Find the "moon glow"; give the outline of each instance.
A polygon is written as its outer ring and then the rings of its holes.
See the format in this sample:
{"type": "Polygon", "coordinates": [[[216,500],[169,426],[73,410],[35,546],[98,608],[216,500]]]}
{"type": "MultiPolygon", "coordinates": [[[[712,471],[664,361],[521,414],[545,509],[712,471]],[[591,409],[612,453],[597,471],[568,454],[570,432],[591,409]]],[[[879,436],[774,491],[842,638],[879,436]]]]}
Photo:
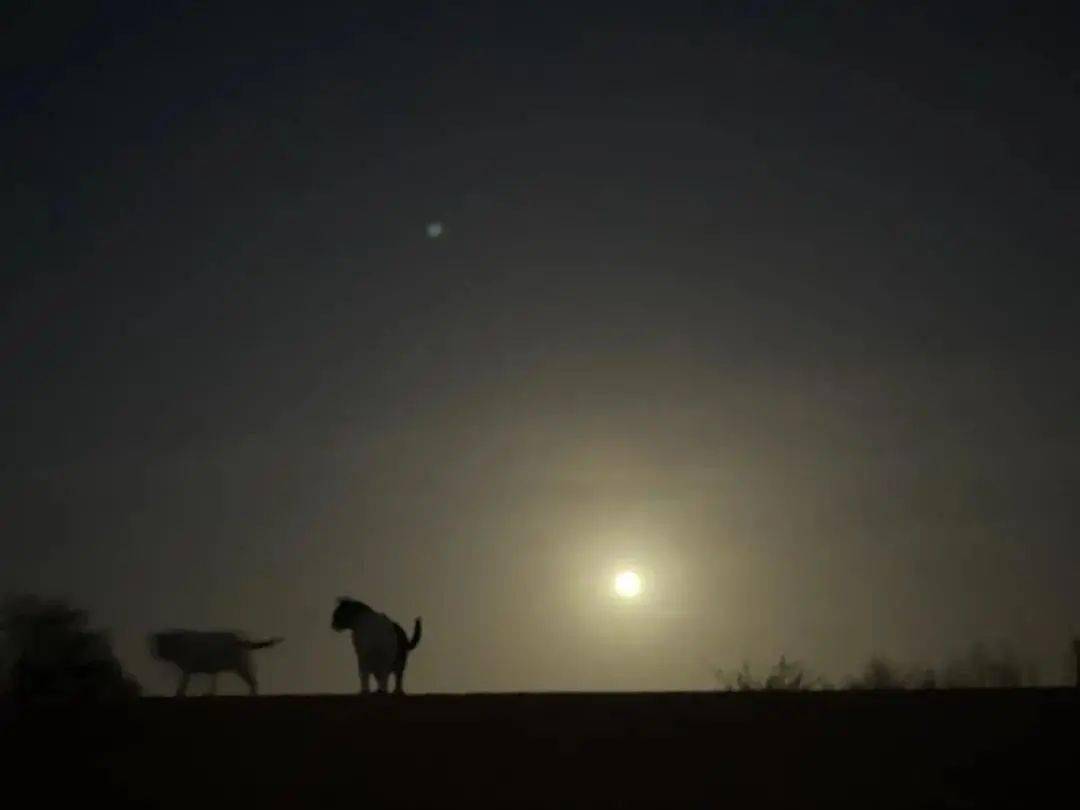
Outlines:
{"type": "Polygon", "coordinates": [[[642,581],[640,575],[636,572],[632,570],[625,570],[618,573],[615,577],[613,585],[616,595],[623,599],[631,600],[640,596],[642,589],[642,581]]]}

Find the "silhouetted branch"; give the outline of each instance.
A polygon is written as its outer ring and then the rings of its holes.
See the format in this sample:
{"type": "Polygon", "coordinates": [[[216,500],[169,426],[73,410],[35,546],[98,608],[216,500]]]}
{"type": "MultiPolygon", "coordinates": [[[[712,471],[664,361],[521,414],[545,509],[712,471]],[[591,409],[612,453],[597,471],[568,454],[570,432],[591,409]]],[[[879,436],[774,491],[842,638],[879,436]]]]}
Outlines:
{"type": "Polygon", "coordinates": [[[130,697],[139,694],[138,684],[124,672],[105,633],[88,629],[87,612],[71,607],[61,600],[46,600],[33,596],[24,595],[8,598],[0,607],[0,658],[3,668],[0,678],[0,691],[20,699],[55,698],[100,699],[130,697]]]}

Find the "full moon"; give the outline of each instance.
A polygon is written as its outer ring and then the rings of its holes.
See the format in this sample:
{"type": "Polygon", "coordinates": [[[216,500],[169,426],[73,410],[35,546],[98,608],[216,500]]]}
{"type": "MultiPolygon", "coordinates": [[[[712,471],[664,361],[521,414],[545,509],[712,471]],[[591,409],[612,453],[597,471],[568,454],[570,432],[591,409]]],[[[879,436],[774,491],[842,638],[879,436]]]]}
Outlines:
{"type": "Polygon", "coordinates": [[[632,599],[637,597],[641,594],[642,588],[642,581],[640,576],[635,571],[629,570],[618,572],[614,580],[614,589],[616,594],[623,599],[632,599]]]}
{"type": "Polygon", "coordinates": [[[426,230],[428,237],[434,239],[439,237],[443,234],[444,228],[442,222],[434,221],[436,222],[431,222],[427,225],[426,230]]]}

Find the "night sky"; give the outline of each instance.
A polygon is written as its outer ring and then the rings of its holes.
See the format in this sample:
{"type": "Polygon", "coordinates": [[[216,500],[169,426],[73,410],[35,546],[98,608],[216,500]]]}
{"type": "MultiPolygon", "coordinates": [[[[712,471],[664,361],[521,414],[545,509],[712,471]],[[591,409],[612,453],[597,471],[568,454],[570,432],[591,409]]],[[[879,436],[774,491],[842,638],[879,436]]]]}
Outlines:
{"type": "Polygon", "coordinates": [[[145,634],[163,627],[233,628],[287,639],[257,659],[265,692],[352,691],[358,687],[350,644],[328,627],[336,596],[350,594],[425,632],[406,681],[413,691],[710,688],[712,666],[765,668],[783,652],[836,679],[856,671],[873,652],[934,666],[977,640],[1009,642],[1055,682],[1080,619],[1080,284],[1080,66],[1066,3],[708,3],[728,10],[639,13],[632,4],[293,4],[85,3],[82,10],[24,0],[2,10],[0,314],[0,591],[63,596],[90,610],[148,692],[170,690],[172,676],[148,657],[145,634]],[[611,576],[627,565],[644,575],[644,597],[623,605],[611,594],[611,576]]]}

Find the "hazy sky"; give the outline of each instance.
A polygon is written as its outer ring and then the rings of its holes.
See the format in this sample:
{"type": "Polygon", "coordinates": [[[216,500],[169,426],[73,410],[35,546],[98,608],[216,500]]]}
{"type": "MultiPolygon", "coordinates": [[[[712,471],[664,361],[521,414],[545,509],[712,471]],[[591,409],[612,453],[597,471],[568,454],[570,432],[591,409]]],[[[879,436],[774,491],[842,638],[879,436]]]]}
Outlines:
{"type": "Polygon", "coordinates": [[[1070,634],[1080,628],[1079,381],[1080,74],[1067,21],[1021,3],[941,4],[893,15],[886,4],[776,2],[727,3],[728,12],[637,15],[626,7],[573,4],[269,4],[224,10],[180,2],[86,4],[82,14],[23,1],[4,19],[0,183],[2,197],[0,590],[69,596],[112,631],[123,660],[151,692],[172,687],[145,651],[144,634],[164,626],[230,627],[288,639],[258,658],[266,691],[350,691],[358,687],[350,644],[328,628],[335,597],[351,593],[406,624],[421,614],[427,625],[406,682],[415,691],[710,687],[710,665],[768,664],[782,652],[834,677],[855,671],[873,651],[932,664],[978,639],[1010,641],[1057,679],[1070,634]],[[646,597],[631,606],[611,598],[610,576],[628,563],[646,575],[646,597]]]}

